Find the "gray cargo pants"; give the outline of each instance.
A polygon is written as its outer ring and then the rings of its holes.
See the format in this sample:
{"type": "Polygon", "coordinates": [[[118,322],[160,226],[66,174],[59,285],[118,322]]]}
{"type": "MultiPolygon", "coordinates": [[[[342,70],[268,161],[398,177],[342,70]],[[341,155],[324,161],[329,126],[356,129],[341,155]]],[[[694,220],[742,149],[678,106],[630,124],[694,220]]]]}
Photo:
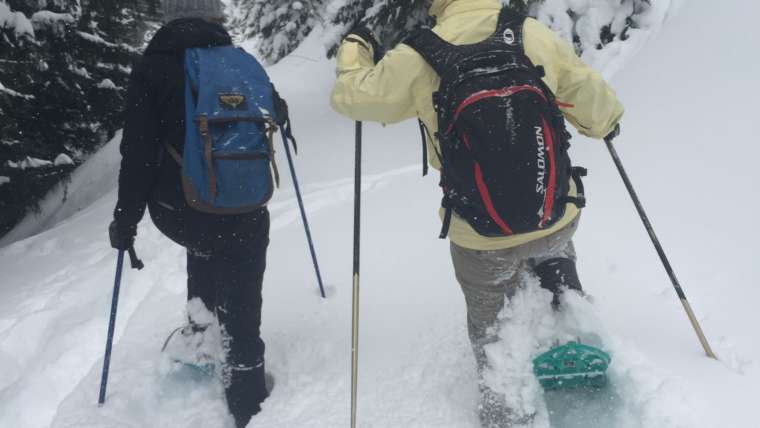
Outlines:
{"type": "Polygon", "coordinates": [[[520,279],[524,273],[534,273],[533,269],[542,262],[557,258],[567,258],[576,261],[572,238],[577,228],[580,215],[574,221],[562,229],[548,236],[516,247],[499,250],[471,250],[451,243],[451,255],[457,279],[464,293],[467,309],[468,332],[473,349],[479,373],[488,365],[483,347],[498,340],[497,332],[494,328],[499,313],[504,306],[505,298],[513,296],[520,285],[520,279]]]}

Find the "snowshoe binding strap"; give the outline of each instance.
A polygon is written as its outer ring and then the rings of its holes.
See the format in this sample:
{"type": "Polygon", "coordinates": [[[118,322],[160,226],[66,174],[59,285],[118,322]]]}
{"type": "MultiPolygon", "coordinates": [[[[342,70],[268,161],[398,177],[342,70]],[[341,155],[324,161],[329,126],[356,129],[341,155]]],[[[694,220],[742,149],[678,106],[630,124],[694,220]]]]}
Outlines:
{"type": "Polygon", "coordinates": [[[210,324],[198,324],[191,321],[189,324],[179,327],[173,330],[167,338],[162,346],[161,351],[165,352],[168,345],[173,337],[179,332],[184,333],[187,328],[191,329],[192,333],[206,332],[204,331],[212,325],[210,324]]]}

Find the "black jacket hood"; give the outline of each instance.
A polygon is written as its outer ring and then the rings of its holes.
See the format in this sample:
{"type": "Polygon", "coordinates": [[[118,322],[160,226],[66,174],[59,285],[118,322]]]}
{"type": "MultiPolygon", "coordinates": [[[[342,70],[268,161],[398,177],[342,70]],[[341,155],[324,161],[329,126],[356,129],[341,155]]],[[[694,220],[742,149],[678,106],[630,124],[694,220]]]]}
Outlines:
{"type": "Polygon", "coordinates": [[[145,52],[146,54],[161,53],[173,53],[190,48],[205,48],[217,46],[231,45],[232,41],[230,36],[227,32],[221,25],[212,23],[201,19],[179,19],[171,22],[162,27],[154,36],[145,52]]]}

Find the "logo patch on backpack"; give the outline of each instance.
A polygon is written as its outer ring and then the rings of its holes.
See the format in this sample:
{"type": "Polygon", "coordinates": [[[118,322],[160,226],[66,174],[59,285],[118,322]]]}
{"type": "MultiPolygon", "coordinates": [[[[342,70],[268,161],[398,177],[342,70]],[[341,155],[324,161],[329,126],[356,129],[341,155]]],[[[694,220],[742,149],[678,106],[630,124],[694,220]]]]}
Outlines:
{"type": "Polygon", "coordinates": [[[509,28],[507,28],[503,33],[503,39],[505,43],[511,46],[515,44],[516,38],[515,34],[513,30],[509,28]]]}
{"type": "Polygon", "coordinates": [[[245,96],[239,93],[229,92],[224,93],[219,93],[219,102],[221,107],[226,110],[247,110],[247,101],[245,96]]]}

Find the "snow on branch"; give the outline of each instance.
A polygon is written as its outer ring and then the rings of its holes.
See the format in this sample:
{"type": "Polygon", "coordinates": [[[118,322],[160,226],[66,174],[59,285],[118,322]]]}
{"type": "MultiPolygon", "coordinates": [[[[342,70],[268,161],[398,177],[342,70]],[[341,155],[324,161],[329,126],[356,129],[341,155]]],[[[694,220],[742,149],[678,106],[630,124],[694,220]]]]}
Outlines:
{"type": "Polygon", "coordinates": [[[53,165],[53,162],[47,160],[35,158],[28,156],[25,159],[19,162],[15,162],[8,160],[7,163],[8,167],[20,169],[24,170],[30,168],[37,168],[51,166],[53,165]]]}
{"type": "Polygon", "coordinates": [[[23,98],[29,100],[36,98],[32,95],[23,94],[6,87],[0,81],[0,93],[4,93],[14,97],[18,97],[23,98]]]}
{"type": "Polygon", "coordinates": [[[0,3],[0,29],[12,29],[16,37],[28,36],[33,39],[35,37],[34,30],[32,23],[22,12],[12,12],[9,5],[3,2],[4,3],[0,3]]]}

